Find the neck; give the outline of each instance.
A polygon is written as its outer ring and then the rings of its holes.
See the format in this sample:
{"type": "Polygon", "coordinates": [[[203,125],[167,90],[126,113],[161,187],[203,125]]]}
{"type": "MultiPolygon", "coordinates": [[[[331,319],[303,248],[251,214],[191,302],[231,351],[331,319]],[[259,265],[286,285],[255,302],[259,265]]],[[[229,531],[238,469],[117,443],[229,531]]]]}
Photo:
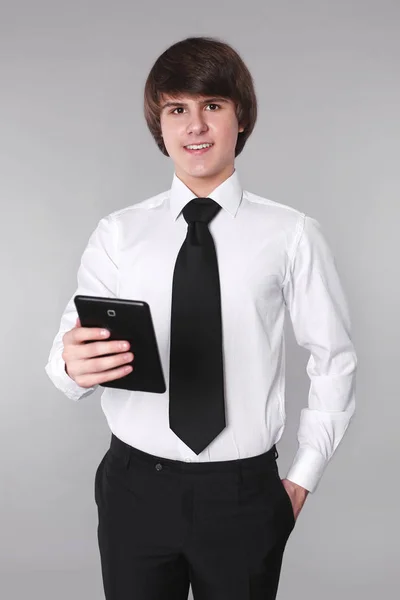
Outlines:
{"type": "Polygon", "coordinates": [[[192,191],[195,196],[200,197],[206,197],[210,195],[212,191],[220,185],[234,173],[236,167],[229,165],[228,167],[213,177],[207,177],[203,178],[199,177],[193,177],[186,174],[182,174],[177,171],[175,171],[176,176],[192,191]]]}

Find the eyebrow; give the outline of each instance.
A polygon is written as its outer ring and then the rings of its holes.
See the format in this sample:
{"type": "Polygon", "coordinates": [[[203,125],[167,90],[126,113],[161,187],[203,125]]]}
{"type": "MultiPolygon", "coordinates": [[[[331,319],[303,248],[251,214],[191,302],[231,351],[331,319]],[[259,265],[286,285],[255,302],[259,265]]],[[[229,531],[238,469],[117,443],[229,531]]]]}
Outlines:
{"type": "MultiPolygon", "coordinates": [[[[216,97],[214,98],[208,98],[204,100],[200,100],[199,99],[198,104],[205,104],[217,102],[220,103],[226,103],[230,102],[225,98],[221,97],[216,97]]],[[[162,110],[169,107],[187,107],[187,104],[182,102],[172,101],[168,101],[162,105],[161,110],[162,110]]]]}

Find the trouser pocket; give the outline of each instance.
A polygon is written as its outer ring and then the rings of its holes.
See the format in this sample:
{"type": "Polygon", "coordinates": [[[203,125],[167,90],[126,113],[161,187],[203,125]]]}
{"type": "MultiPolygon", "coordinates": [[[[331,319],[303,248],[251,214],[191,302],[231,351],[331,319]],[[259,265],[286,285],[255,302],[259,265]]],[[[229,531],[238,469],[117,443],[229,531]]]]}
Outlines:
{"type": "Polygon", "coordinates": [[[96,505],[99,506],[101,488],[102,478],[105,462],[106,462],[109,451],[107,450],[96,470],[95,474],[94,483],[94,496],[96,505]]]}
{"type": "Polygon", "coordinates": [[[287,506],[287,509],[288,517],[292,524],[292,529],[294,526],[296,521],[294,513],[293,506],[291,499],[279,475],[278,475],[280,483],[282,490],[282,494],[284,498],[284,500],[287,506]]]}

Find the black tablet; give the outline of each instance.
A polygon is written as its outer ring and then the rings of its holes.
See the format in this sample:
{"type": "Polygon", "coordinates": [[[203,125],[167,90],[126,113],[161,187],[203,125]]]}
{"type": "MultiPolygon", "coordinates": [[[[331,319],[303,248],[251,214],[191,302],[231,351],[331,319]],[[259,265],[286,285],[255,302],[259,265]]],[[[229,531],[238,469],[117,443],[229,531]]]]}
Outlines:
{"type": "Polygon", "coordinates": [[[165,393],[166,387],[156,337],[149,305],[144,301],[136,301],[128,299],[75,295],[74,301],[81,325],[85,327],[98,327],[108,329],[111,333],[104,341],[117,340],[127,340],[130,344],[130,351],[134,352],[133,370],[125,376],[117,379],[99,384],[105,387],[157,393],[165,393]]]}

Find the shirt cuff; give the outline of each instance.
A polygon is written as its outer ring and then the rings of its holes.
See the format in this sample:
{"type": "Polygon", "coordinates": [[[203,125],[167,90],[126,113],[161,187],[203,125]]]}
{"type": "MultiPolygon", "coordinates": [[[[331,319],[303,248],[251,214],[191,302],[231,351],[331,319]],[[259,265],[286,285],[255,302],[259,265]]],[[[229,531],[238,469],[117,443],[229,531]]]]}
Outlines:
{"type": "Polygon", "coordinates": [[[57,388],[62,392],[70,399],[76,401],[85,396],[92,394],[98,386],[98,385],[89,388],[81,387],[69,376],[65,370],[65,363],[60,352],[53,359],[53,360],[46,365],[45,370],[47,374],[57,388]]]}
{"type": "Polygon", "coordinates": [[[301,446],[298,450],[293,462],[286,477],[289,480],[297,484],[306,489],[311,493],[315,491],[327,465],[328,461],[316,450],[309,446],[301,446]]]}

